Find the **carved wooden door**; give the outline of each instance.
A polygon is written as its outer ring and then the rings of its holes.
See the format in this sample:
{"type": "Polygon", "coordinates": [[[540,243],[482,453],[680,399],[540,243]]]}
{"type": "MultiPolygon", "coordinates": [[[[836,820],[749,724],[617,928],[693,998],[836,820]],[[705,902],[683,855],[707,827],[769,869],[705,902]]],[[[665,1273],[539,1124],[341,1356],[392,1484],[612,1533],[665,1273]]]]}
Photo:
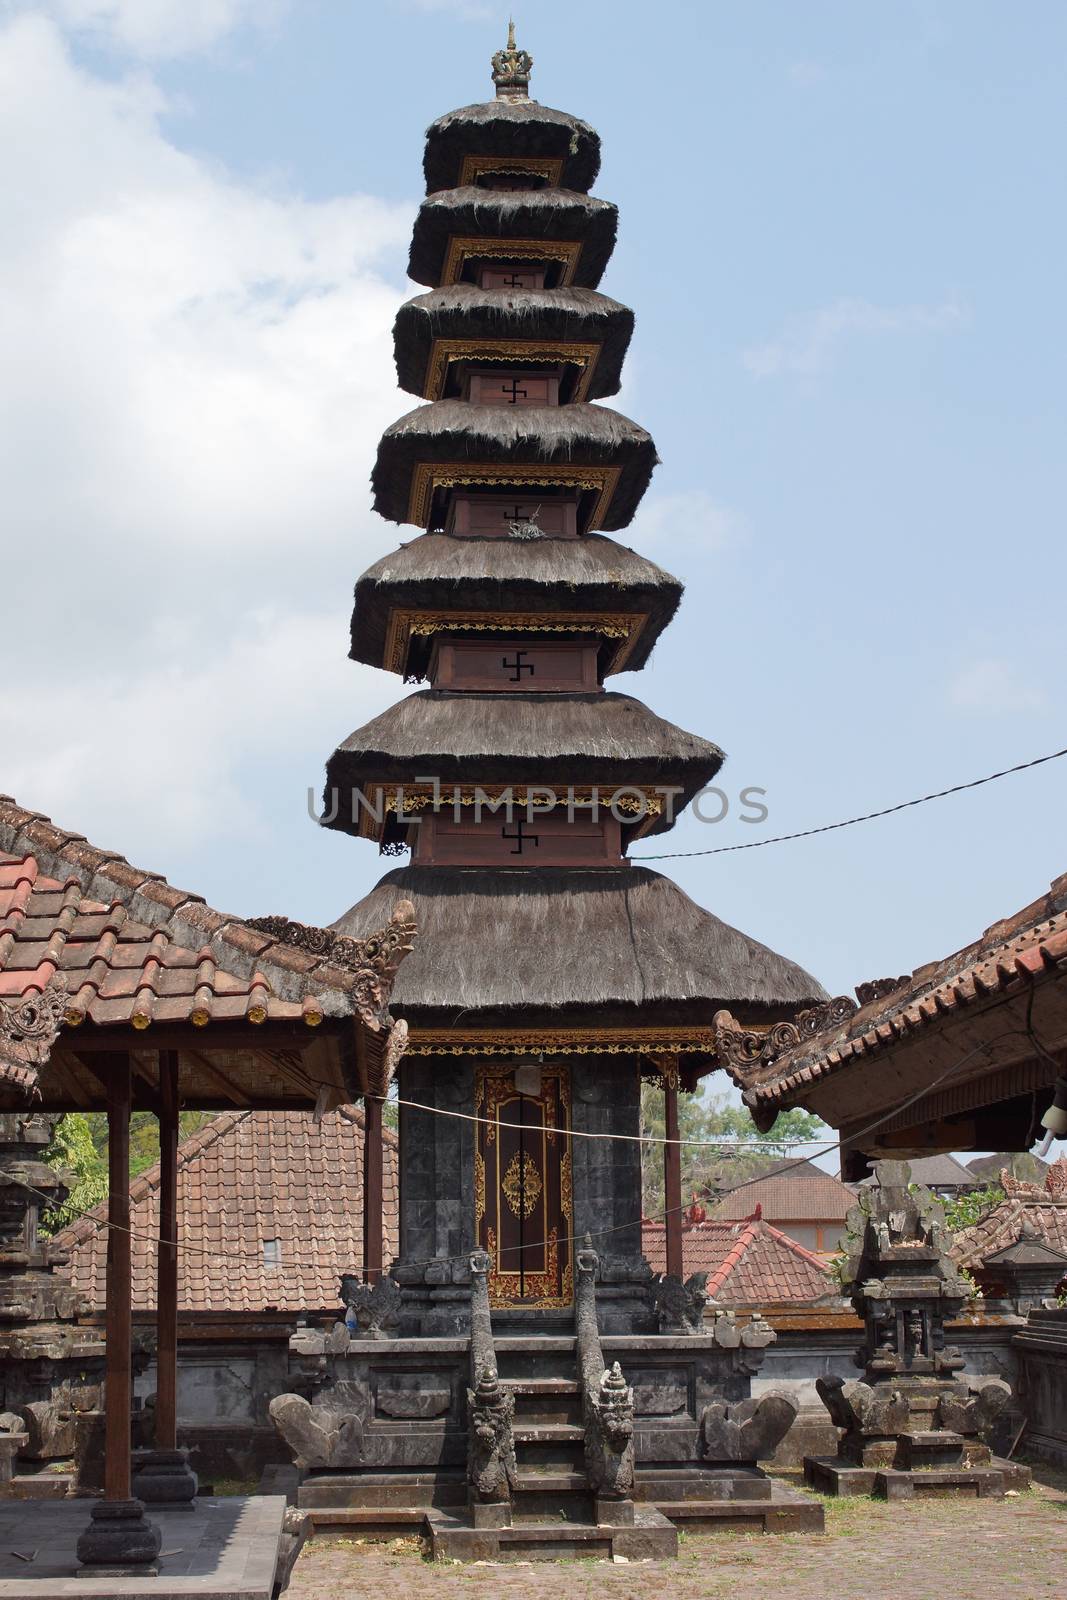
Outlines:
{"type": "Polygon", "coordinates": [[[477,1069],[475,1099],[478,1117],[475,1182],[476,1236],[492,1261],[489,1279],[490,1301],[494,1306],[569,1306],[573,1300],[571,1155],[569,1138],[570,1100],[569,1068],[552,1064],[541,1068],[539,1096],[517,1092],[513,1067],[484,1066],[477,1069]]]}

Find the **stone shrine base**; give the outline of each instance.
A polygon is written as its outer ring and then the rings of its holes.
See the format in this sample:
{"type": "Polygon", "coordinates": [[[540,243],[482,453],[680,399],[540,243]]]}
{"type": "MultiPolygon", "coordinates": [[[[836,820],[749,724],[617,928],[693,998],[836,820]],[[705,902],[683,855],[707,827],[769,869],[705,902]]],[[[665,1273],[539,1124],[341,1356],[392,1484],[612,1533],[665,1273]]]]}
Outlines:
{"type": "Polygon", "coordinates": [[[1032,1479],[1029,1468],[995,1457],[985,1466],[960,1465],[923,1467],[910,1470],[871,1465],[866,1466],[843,1463],[838,1457],[804,1457],[804,1478],[809,1487],[829,1496],[872,1495],[892,1501],[948,1495],[959,1495],[977,1498],[1002,1498],[1008,1489],[1028,1488],[1032,1479]]]}
{"type": "Polygon", "coordinates": [[[283,1528],[286,1506],[284,1495],[199,1499],[193,1509],[176,1512],[153,1508],[149,1517],[163,1533],[157,1576],[80,1576],[75,1544],[88,1523],[92,1500],[85,1498],[31,1502],[0,1501],[0,1600],[108,1600],[122,1596],[152,1596],[154,1600],[181,1600],[194,1595],[200,1600],[270,1600],[280,1572],[280,1554],[287,1539],[283,1528]]]}

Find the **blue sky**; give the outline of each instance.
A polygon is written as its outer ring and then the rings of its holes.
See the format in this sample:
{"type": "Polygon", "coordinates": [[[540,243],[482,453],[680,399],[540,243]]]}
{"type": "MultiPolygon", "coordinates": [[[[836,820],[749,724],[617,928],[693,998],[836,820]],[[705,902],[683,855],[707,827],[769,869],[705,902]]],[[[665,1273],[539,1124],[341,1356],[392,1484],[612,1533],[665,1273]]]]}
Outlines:
{"type": "MultiPolygon", "coordinates": [[[[767,789],[767,825],[682,823],[657,849],[698,850],[834,821],[1067,745],[1061,635],[1065,573],[1063,83],[1067,12],[1060,3],[946,3],[578,4],[539,0],[516,13],[539,99],[587,117],[604,139],[600,194],[621,206],[620,244],[602,287],[638,312],[621,409],[652,430],[664,461],[627,540],[685,579],[688,593],[649,670],[615,684],[727,749],[723,787],[767,789]]],[[[0,349],[6,376],[0,461],[8,507],[7,646],[3,789],[228,910],[328,922],[369,889],[384,868],[369,845],[314,829],[304,805],[332,745],[404,692],[397,680],[345,661],[354,577],[403,535],[371,514],[366,482],[380,430],[413,403],[393,389],[389,339],[419,187],[422,131],[434,115],[489,94],[488,60],[507,19],[478,4],[335,0],[59,0],[0,6],[0,114],[5,212],[0,218],[0,349]]],[[[1067,760],[979,791],[837,835],[733,855],[661,863],[704,906],[803,963],[835,993],[947,952],[1040,893],[1066,864],[1067,760]]]]}

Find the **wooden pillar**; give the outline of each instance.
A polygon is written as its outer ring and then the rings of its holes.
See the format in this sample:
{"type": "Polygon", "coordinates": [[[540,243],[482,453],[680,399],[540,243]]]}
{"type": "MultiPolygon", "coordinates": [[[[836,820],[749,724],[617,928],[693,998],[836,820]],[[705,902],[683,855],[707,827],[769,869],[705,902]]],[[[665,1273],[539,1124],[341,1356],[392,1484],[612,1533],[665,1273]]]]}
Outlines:
{"type": "Polygon", "coordinates": [[[665,1135],[668,1142],[664,1145],[664,1183],[665,1205],[666,1273],[684,1279],[683,1260],[681,1176],[681,1149],[680,1144],[677,1076],[664,1072],[665,1135]]]}
{"type": "Polygon", "coordinates": [[[160,1106],[159,1116],[160,1176],[159,1238],[157,1260],[157,1375],[155,1429],[155,1443],[158,1449],[173,1450],[177,1447],[177,1302],[178,1298],[177,1201],[177,1156],[179,1133],[178,1056],[174,1050],[159,1053],[160,1106]]]}
{"type": "Polygon", "coordinates": [[[131,1304],[132,1276],[130,1220],[129,1133],[131,1106],[131,1069],[129,1055],[125,1052],[107,1056],[107,1095],[109,1184],[106,1292],[105,1501],[128,1501],[131,1497],[131,1417],[132,1389],[131,1366],[132,1322],[131,1304]]]}
{"type": "Polygon", "coordinates": [[[380,1280],[383,1268],[383,1199],[384,1177],[383,1122],[383,1099],[368,1093],[364,1096],[363,1199],[363,1253],[365,1282],[373,1284],[380,1280]]]}

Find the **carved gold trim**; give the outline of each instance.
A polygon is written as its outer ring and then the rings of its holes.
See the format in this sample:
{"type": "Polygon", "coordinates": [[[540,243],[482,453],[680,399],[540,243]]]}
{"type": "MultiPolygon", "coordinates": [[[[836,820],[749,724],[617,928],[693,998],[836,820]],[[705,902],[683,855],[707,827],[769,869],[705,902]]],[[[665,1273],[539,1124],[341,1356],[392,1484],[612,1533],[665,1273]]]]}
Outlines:
{"type": "Polygon", "coordinates": [[[509,362],[531,361],[548,364],[577,366],[582,370],[574,395],[574,401],[585,401],[601,346],[595,343],[547,341],[434,339],[431,346],[422,393],[429,401],[442,398],[448,366],[458,361],[509,362]]]}
{"type": "Polygon", "coordinates": [[[522,486],[575,488],[598,493],[586,530],[595,531],[605,516],[622,471],[619,467],[574,466],[510,466],[505,463],[471,463],[461,462],[419,462],[413,469],[406,521],[424,529],[428,527],[433,494],[439,489],[472,485],[516,487],[522,486]]]}
{"type": "Polygon", "coordinates": [[[449,236],[440,282],[443,287],[459,282],[466,262],[472,259],[495,259],[541,261],[559,261],[564,265],[559,286],[566,287],[572,283],[582,248],[582,242],[523,238],[512,239],[478,236],[449,236]]]}
{"type": "Polygon", "coordinates": [[[407,1055],[509,1056],[529,1054],[544,1051],[559,1055],[590,1054],[697,1054],[716,1056],[715,1037],[713,1028],[666,1027],[659,1029],[582,1028],[565,1030],[523,1030],[467,1031],[411,1028],[407,1055]]]}
{"type": "MultiPolygon", "coordinates": [[[[467,788],[441,783],[438,811],[446,814],[457,802],[462,807],[473,807],[477,801],[491,805],[510,790],[514,805],[518,808],[527,804],[531,790],[524,786],[492,784],[467,788]]],[[[385,809],[395,814],[422,811],[433,806],[434,792],[431,786],[420,786],[410,789],[404,785],[402,802],[399,802],[399,790],[384,790],[385,809]]],[[[648,812],[656,816],[662,814],[663,797],[648,792],[643,805],[637,792],[639,786],[628,785],[616,804],[616,810],[643,816],[648,812]]],[[[574,789],[572,793],[568,786],[545,785],[534,787],[535,803],[540,804],[550,789],[558,804],[572,804],[576,807],[592,808],[594,798],[591,788],[574,789]]],[[[606,784],[598,792],[600,808],[610,810],[611,786],[606,784]]],[[[379,788],[376,792],[380,796],[383,791],[379,788]]]]}
{"type": "Polygon", "coordinates": [[[498,172],[519,173],[543,176],[550,187],[560,187],[563,170],[563,158],[523,156],[518,157],[477,155],[468,154],[462,162],[458,183],[459,187],[471,186],[481,174],[498,172]]]}
{"type": "Polygon", "coordinates": [[[527,612],[511,613],[393,609],[389,616],[383,660],[385,669],[403,675],[406,669],[410,639],[449,631],[543,633],[589,633],[620,641],[607,667],[608,674],[622,671],[648,618],[642,613],[556,612],[527,612]]]}

